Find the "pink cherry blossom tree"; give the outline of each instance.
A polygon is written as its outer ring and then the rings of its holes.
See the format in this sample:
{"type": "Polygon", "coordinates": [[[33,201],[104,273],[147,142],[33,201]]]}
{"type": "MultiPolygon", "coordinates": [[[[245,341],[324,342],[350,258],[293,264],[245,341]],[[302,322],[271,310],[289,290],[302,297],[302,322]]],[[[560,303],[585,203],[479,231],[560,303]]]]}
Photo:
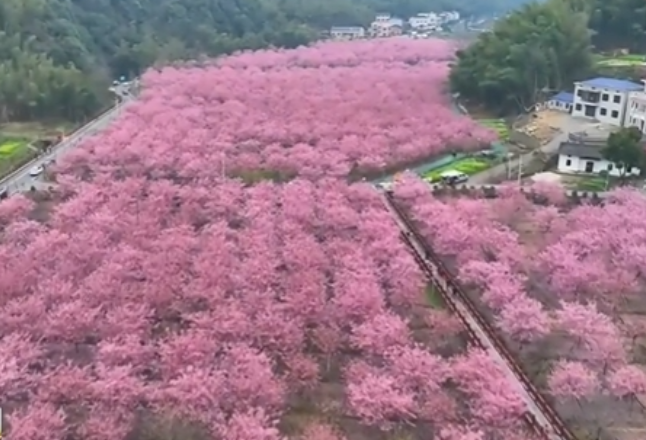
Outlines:
{"type": "Polygon", "coordinates": [[[635,365],[626,365],[615,370],[608,378],[608,387],[612,394],[618,397],[622,398],[634,396],[646,393],[646,374],[642,368],[635,365]]]}
{"type": "MultiPolygon", "coordinates": [[[[448,439],[519,438],[526,407],[509,378],[486,352],[474,350],[455,356],[464,346],[462,322],[445,310],[429,310],[424,301],[425,277],[400,238],[400,231],[376,190],[361,179],[381,176],[453,150],[473,151],[493,141],[494,134],[452,110],[444,85],[456,47],[450,41],[390,41],[323,43],[290,51],[246,52],[212,61],[203,68],[168,67],[145,73],[141,98],[124,110],[116,123],[61,160],[57,166],[60,200],[41,223],[25,219],[32,205],[20,196],[0,203],[0,390],[10,402],[8,435],[31,440],[78,437],[90,440],[124,440],[131,437],[141,418],[181,420],[203,426],[212,437],[239,440],[282,440],[279,423],[303,402],[313,402],[316,414],[302,434],[304,440],[341,440],[352,435],[320,423],[350,417],[360,429],[406,428],[425,423],[448,439]]],[[[405,172],[394,186],[394,196],[410,213],[424,236],[484,308],[490,309],[502,333],[526,345],[543,341],[558,329],[577,342],[582,366],[598,375],[607,364],[606,387],[619,397],[639,392],[643,385],[637,372],[629,369],[611,320],[586,304],[612,290],[639,292],[646,255],[642,205],[631,193],[620,193],[604,207],[548,210],[533,224],[538,209],[510,187],[495,201],[433,197],[426,183],[405,172]],[[542,297],[530,283],[539,277],[550,288],[542,297]],[[549,240],[528,241],[538,229],[552,231],[549,240]],[[614,279],[594,273],[588,266],[618,274],[614,279]]]]}
{"type": "Polygon", "coordinates": [[[562,398],[579,400],[591,397],[600,390],[600,383],[597,374],[591,370],[583,363],[570,361],[560,361],[552,370],[548,379],[548,384],[553,395],[562,398]]]}
{"type": "MultiPolygon", "coordinates": [[[[626,311],[642,314],[641,293],[646,286],[643,269],[646,261],[646,228],[641,220],[646,214],[644,197],[633,190],[622,190],[612,194],[601,204],[586,203],[572,207],[559,187],[538,184],[528,189],[539,197],[533,199],[513,185],[497,188],[498,198],[434,197],[423,189],[423,181],[406,175],[394,191],[394,201],[409,215],[428,244],[444,261],[445,265],[456,274],[464,292],[483,313],[484,318],[497,325],[508,340],[519,342],[510,346],[532,370],[550,367],[548,385],[550,392],[559,399],[595,399],[607,389],[614,395],[628,397],[642,388],[642,373],[637,366],[631,365],[624,338],[634,338],[641,326],[627,323],[626,311]]],[[[480,403],[491,396],[487,394],[471,401],[480,403]]],[[[462,374],[469,369],[462,367],[454,370],[462,374]]],[[[593,418],[602,419],[605,415],[598,413],[593,418]]],[[[480,383],[474,379],[467,384],[480,383]]]]}

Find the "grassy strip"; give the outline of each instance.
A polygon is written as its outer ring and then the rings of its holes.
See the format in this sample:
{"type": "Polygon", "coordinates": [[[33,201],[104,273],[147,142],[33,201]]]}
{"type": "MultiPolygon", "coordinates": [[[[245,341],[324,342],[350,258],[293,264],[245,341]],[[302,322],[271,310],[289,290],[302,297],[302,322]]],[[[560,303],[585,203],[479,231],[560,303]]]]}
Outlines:
{"type": "Polygon", "coordinates": [[[33,159],[37,156],[37,152],[25,146],[25,148],[19,148],[9,155],[0,155],[0,178],[4,178],[33,159]]]}
{"type": "Polygon", "coordinates": [[[425,296],[428,303],[431,308],[436,309],[444,309],[445,305],[440,293],[434,286],[429,284],[425,290],[425,296]]]}
{"type": "Polygon", "coordinates": [[[494,131],[498,134],[499,139],[505,141],[509,139],[510,130],[506,122],[502,119],[481,119],[476,121],[481,125],[494,131]]]}
{"type": "Polygon", "coordinates": [[[626,55],[610,56],[603,55],[599,55],[595,56],[595,61],[597,65],[602,66],[616,67],[623,66],[638,66],[646,64],[646,55],[640,54],[630,54],[626,55]]]}
{"type": "Polygon", "coordinates": [[[465,158],[460,160],[439,168],[430,171],[424,174],[423,178],[428,181],[435,182],[441,180],[442,173],[451,170],[457,171],[469,175],[473,175],[483,171],[491,167],[493,163],[484,159],[476,158],[465,158]]]}

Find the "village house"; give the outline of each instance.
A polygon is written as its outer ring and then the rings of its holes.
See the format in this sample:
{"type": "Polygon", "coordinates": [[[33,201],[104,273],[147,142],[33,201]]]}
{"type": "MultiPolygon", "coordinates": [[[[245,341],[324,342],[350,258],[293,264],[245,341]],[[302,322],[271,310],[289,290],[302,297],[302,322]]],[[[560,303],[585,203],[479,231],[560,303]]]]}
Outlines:
{"type": "Polygon", "coordinates": [[[627,112],[629,93],[642,90],[643,86],[629,81],[610,78],[596,78],[589,80],[575,83],[575,87],[572,116],[596,120],[603,123],[619,127],[623,126],[627,112]]]}
{"type": "MultiPolygon", "coordinates": [[[[609,175],[618,177],[622,174],[622,170],[613,163],[606,160],[601,153],[602,150],[605,145],[605,140],[595,140],[583,142],[573,141],[562,142],[558,151],[558,159],[557,170],[562,173],[577,173],[598,174],[605,170],[609,175]]],[[[640,175],[640,169],[633,167],[625,170],[625,175],[640,175]]]]}
{"type": "Polygon", "coordinates": [[[572,110],[574,102],[574,94],[566,92],[560,92],[548,100],[546,106],[549,109],[553,110],[566,112],[570,113],[572,110]]]}
{"type": "Polygon", "coordinates": [[[439,15],[431,12],[432,13],[420,13],[413,17],[409,18],[409,24],[411,28],[415,31],[432,31],[441,29],[442,21],[439,15]]]}
{"type": "Polygon", "coordinates": [[[331,28],[330,33],[330,37],[336,40],[351,40],[365,38],[366,32],[363,27],[353,26],[336,26],[331,28]]]}
{"type": "Polygon", "coordinates": [[[633,126],[637,127],[646,135],[646,80],[643,80],[644,85],[642,89],[643,90],[631,92],[629,96],[627,108],[627,115],[625,121],[625,126],[628,127],[633,126]]]}
{"type": "Polygon", "coordinates": [[[369,32],[370,37],[377,38],[382,38],[402,35],[403,31],[404,23],[401,19],[392,17],[388,14],[381,14],[376,16],[375,21],[373,21],[370,27],[369,32]]]}
{"type": "Polygon", "coordinates": [[[437,13],[433,12],[423,13],[419,13],[414,16],[409,18],[408,23],[413,32],[425,32],[442,31],[442,25],[454,22],[459,21],[461,15],[456,11],[450,11],[448,12],[443,12],[437,13]]]}

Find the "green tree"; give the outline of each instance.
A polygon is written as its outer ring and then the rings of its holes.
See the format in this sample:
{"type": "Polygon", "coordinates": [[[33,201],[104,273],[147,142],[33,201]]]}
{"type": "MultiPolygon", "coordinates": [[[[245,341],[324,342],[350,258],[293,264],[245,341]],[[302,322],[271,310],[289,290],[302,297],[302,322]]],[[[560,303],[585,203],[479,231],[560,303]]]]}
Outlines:
{"type": "Polygon", "coordinates": [[[627,174],[631,168],[637,168],[643,170],[646,163],[646,156],[645,145],[642,132],[636,127],[631,127],[627,128],[623,128],[609,135],[606,145],[602,150],[602,156],[607,160],[613,163],[620,171],[620,178],[623,183],[627,174]]]}
{"type": "Polygon", "coordinates": [[[595,32],[593,39],[596,48],[600,50],[623,48],[642,53],[646,50],[646,2],[639,0],[588,0],[590,15],[590,26],[595,32]]]}
{"type": "Polygon", "coordinates": [[[529,4],[496,23],[492,32],[483,34],[474,44],[459,53],[450,75],[451,88],[464,99],[477,102],[502,114],[527,112],[545,93],[570,87],[573,81],[583,77],[590,71],[592,64],[590,34],[587,27],[587,15],[562,0],[548,0],[547,2],[529,4]]]}
{"type": "MultiPolygon", "coordinates": [[[[244,49],[256,49],[271,46],[292,48],[310,43],[324,30],[336,25],[369,25],[376,13],[386,12],[404,18],[422,12],[456,9],[466,16],[505,11],[527,1],[523,0],[386,0],[171,0],[1,0],[0,8],[0,122],[18,119],[60,118],[83,120],[110,102],[106,92],[110,80],[122,76],[133,77],[143,72],[147,67],[177,60],[221,55],[244,49]]],[[[484,93],[494,97],[500,86],[493,84],[484,93]]],[[[542,64],[541,49],[532,49],[536,54],[534,64],[542,64]]],[[[508,72],[502,71],[502,78],[507,81],[508,72]]],[[[525,76],[531,76],[532,70],[526,69],[525,76]]],[[[515,53],[515,58],[523,58],[522,53],[515,53]]],[[[519,100],[528,100],[523,94],[519,100]]]]}

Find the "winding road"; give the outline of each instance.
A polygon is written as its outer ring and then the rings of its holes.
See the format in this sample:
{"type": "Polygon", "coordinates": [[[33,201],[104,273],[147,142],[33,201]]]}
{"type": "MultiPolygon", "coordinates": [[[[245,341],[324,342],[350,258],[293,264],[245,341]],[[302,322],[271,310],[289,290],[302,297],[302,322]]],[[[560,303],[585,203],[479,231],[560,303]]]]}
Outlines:
{"type": "Polygon", "coordinates": [[[4,178],[0,182],[0,188],[6,189],[8,194],[12,194],[29,190],[30,187],[39,185],[37,184],[42,181],[42,176],[31,176],[30,171],[37,167],[46,165],[59,157],[64,153],[77,146],[80,142],[104,129],[113,120],[119,115],[124,107],[132,103],[134,96],[130,93],[129,86],[125,84],[121,84],[110,89],[118,98],[116,105],[58,143],[48,152],[36,158],[4,178]]]}

